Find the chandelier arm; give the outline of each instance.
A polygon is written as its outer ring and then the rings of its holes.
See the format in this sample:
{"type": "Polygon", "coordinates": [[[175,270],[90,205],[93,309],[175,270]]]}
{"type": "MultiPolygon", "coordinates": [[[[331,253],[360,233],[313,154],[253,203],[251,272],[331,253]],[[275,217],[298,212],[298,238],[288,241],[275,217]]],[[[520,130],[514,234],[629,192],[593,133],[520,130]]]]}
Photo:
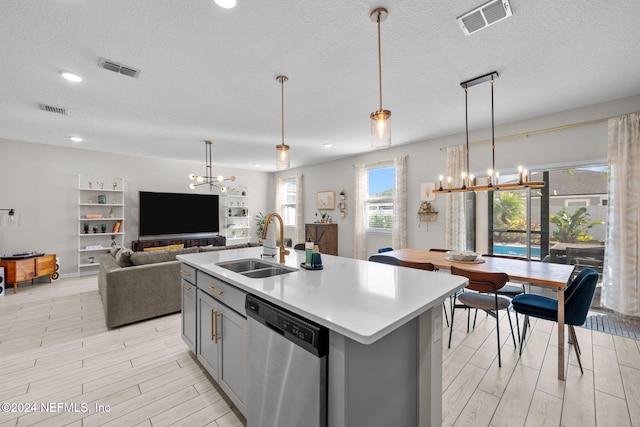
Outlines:
{"type": "Polygon", "coordinates": [[[494,79],[492,74],[490,82],[491,82],[491,121],[492,121],[491,125],[492,131],[492,145],[491,143],[492,151],[492,169],[494,174],[496,173],[495,162],[495,137],[494,114],[494,79]]]}
{"type": "MultiPolygon", "coordinates": [[[[468,87],[465,87],[465,121],[466,143],[466,173],[470,178],[470,162],[469,143],[469,139],[468,116],[468,87]]],[[[463,187],[465,184],[463,181],[463,187]]],[[[471,181],[469,185],[472,185],[471,181]]]]}

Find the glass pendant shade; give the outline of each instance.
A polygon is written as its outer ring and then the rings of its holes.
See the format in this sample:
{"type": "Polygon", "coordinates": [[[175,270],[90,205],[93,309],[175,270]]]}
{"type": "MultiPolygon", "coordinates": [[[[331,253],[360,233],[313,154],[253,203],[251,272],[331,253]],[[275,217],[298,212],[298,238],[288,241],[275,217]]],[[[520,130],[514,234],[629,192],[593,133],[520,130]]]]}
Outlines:
{"type": "Polygon", "coordinates": [[[284,170],[289,169],[290,165],[289,146],[281,144],[276,146],[277,150],[276,155],[277,155],[276,160],[276,170],[284,170]]]}
{"type": "Polygon", "coordinates": [[[388,110],[379,110],[371,114],[371,134],[372,148],[383,148],[391,145],[391,112],[388,110]]]}

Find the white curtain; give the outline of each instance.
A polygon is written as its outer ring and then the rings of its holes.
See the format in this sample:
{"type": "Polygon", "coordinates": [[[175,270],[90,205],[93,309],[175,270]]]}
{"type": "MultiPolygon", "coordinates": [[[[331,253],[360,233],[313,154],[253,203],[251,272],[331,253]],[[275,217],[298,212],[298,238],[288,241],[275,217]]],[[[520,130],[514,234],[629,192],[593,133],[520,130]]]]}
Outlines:
{"type": "Polygon", "coordinates": [[[640,316],[640,285],[639,272],[640,242],[640,112],[608,119],[608,156],[609,178],[608,183],[609,201],[607,219],[607,229],[603,284],[601,301],[604,306],[625,315],[640,316]]]}
{"type": "Polygon", "coordinates": [[[353,254],[353,258],[358,259],[367,259],[365,217],[365,202],[367,199],[368,184],[367,171],[364,163],[354,164],[355,179],[354,182],[354,228],[353,254]]]}
{"type": "Polygon", "coordinates": [[[303,174],[296,174],[296,211],[295,230],[293,240],[293,244],[305,242],[305,235],[304,212],[304,197],[303,174]]]}
{"type": "Polygon", "coordinates": [[[406,156],[402,156],[394,158],[395,178],[394,207],[394,217],[392,233],[392,248],[395,249],[407,248],[407,209],[406,196],[407,192],[406,183],[406,156]]]}
{"type": "MultiPolygon", "coordinates": [[[[466,250],[465,200],[464,199],[464,192],[444,194],[446,199],[445,214],[445,248],[453,250],[466,250]]],[[[448,186],[447,177],[452,177],[451,187],[461,187],[461,175],[465,168],[465,149],[463,145],[447,147],[446,166],[446,176],[443,186],[448,186]]]]}

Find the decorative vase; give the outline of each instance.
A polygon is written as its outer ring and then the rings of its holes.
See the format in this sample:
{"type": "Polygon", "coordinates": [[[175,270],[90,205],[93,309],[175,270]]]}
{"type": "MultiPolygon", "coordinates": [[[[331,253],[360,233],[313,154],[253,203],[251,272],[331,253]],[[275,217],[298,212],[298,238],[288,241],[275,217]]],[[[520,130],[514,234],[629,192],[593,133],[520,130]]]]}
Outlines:
{"type": "Polygon", "coordinates": [[[115,211],[113,207],[112,207],[109,212],[109,218],[115,218],[115,211]]]}

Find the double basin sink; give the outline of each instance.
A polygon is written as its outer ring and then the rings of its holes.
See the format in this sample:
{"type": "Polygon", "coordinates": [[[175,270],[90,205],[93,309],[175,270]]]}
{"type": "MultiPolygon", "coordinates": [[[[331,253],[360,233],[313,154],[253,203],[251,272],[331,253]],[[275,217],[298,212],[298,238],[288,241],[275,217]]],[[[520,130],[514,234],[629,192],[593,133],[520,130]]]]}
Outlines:
{"type": "Polygon", "coordinates": [[[290,273],[298,270],[294,268],[283,266],[279,264],[270,263],[257,259],[243,259],[219,263],[216,265],[250,278],[265,278],[290,273]]]}

